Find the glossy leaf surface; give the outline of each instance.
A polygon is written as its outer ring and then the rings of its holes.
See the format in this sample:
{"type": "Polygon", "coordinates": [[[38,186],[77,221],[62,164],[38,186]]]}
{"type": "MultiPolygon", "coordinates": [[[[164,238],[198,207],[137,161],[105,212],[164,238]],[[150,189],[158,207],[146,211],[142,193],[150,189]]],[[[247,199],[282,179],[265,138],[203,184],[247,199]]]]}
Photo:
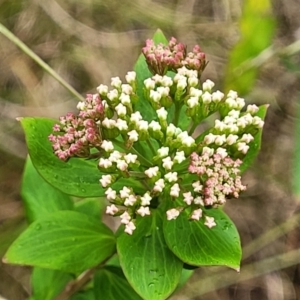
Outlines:
{"type": "Polygon", "coordinates": [[[5,258],[6,262],[11,263],[29,265],[75,273],[85,270],[98,264],[113,254],[115,247],[115,239],[111,230],[99,221],[84,214],[71,211],[61,211],[54,214],[47,215],[45,218],[39,219],[31,224],[17,239],[11,246],[7,252],[5,258]]]}
{"type": "Polygon", "coordinates": [[[217,225],[209,229],[204,223],[203,217],[198,221],[190,220],[187,212],[185,211],[180,214],[175,220],[167,220],[165,216],[163,226],[165,239],[172,252],[184,262],[190,265],[201,266],[224,265],[235,269],[239,269],[241,257],[241,248],[239,235],[234,224],[226,214],[220,209],[211,209],[204,212],[208,214],[207,215],[214,218],[217,225]]]}
{"type": "Polygon", "coordinates": [[[132,235],[125,234],[122,227],[117,240],[117,248],[121,266],[126,277],[129,282],[136,291],[143,299],[150,300],[159,300],[166,299],[176,287],[180,279],[182,267],[182,263],[170,250],[165,242],[162,230],[162,218],[159,210],[151,212],[151,216],[137,217],[136,228],[132,235]]]}

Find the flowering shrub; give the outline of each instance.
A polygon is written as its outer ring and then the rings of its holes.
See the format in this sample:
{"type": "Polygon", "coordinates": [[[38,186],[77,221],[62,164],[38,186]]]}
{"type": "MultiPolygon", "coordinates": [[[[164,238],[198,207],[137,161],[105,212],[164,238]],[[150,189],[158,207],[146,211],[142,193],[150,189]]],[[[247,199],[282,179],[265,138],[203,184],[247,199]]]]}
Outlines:
{"type": "Polygon", "coordinates": [[[26,136],[30,157],[37,171],[53,186],[66,194],[81,197],[105,197],[107,202],[106,214],[119,218],[121,225],[115,234],[98,219],[90,216],[94,214],[91,204],[86,212],[77,208],[64,208],[59,204],[46,215],[32,217],[33,222],[11,247],[6,255],[7,262],[27,264],[74,274],[98,266],[93,282],[95,295],[103,294],[113,284],[103,270],[116,276],[116,270],[105,265],[106,261],[117,252],[120,265],[125,276],[120,286],[113,288],[117,294],[122,290],[129,290],[124,299],[166,299],[178,285],[182,271],[186,266],[223,265],[239,270],[241,255],[239,235],[233,223],[223,211],[222,206],[229,198],[237,198],[246,188],[241,179],[241,174],[250,164],[259,150],[266,106],[247,105],[233,90],[226,93],[214,89],[215,84],[211,80],[201,81],[201,75],[207,64],[205,55],[197,44],[191,52],[174,38],[167,42],[159,30],[152,41],[148,39],[134,70],[127,73],[123,82],[118,76],[111,79],[111,86],[99,85],[95,94],[87,94],[86,99],[77,104],[78,114],[69,113],[57,122],[49,119],[27,118],[21,120],[26,136]],[[35,249],[29,242],[33,239],[42,241],[35,249]],[[135,291],[129,289],[128,282],[135,291]]]}

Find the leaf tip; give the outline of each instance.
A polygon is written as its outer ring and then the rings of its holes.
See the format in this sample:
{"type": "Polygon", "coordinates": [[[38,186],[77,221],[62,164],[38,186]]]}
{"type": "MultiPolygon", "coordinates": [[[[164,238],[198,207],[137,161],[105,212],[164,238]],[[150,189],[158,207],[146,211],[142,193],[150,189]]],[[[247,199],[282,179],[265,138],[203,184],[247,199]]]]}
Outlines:
{"type": "Polygon", "coordinates": [[[20,122],[23,118],[24,117],[17,117],[16,120],[20,122]]]}
{"type": "Polygon", "coordinates": [[[4,256],[2,259],[2,261],[4,264],[8,264],[9,263],[9,259],[8,261],[7,257],[4,256]]]}

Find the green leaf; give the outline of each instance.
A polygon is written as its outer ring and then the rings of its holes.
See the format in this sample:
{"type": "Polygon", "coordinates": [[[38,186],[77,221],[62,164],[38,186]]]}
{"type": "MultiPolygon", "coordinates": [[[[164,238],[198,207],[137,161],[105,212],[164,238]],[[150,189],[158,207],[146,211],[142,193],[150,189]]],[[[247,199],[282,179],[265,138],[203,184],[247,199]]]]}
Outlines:
{"type": "Polygon", "coordinates": [[[240,33],[241,37],[239,42],[235,46],[231,52],[230,55],[226,73],[224,77],[225,79],[225,90],[228,91],[232,89],[239,92],[239,94],[244,95],[250,92],[257,78],[258,70],[254,63],[250,63],[252,59],[254,59],[264,51],[268,47],[272,44],[272,40],[274,33],[275,23],[270,0],[246,0],[244,3],[243,13],[240,22],[240,33]]]}
{"type": "Polygon", "coordinates": [[[80,197],[90,197],[103,196],[104,192],[99,183],[100,173],[97,169],[97,162],[94,160],[90,160],[75,158],[71,158],[68,162],[64,162],[57,158],[53,153],[51,144],[47,137],[52,133],[52,127],[57,121],[51,119],[41,118],[22,118],[20,121],[25,132],[27,145],[30,156],[34,165],[37,170],[45,180],[58,189],[69,195],[74,195],[80,197]]]}
{"type": "MultiPolygon", "coordinates": [[[[250,147],[247,153],[243,159],[243,163],[240,167],[241,172],[243,172],[247,169],[248,169],[255,159],[261,148],[261,144],[262,134],[263,129],[260,129],[254,137],[254,139],[250,144],[249,142],[249,147],[250,147]]],[[[263,105],[259,107],[259,111],[255,115],[258,116],[264,121],[269,105],[263,105]]]]}
{"type": "Polygon", "coordinates": [[[97,219],[99,219],[101,216],[106,206],[105,199],[103,198],[85,198],[87,199],[83,199],[75,203],[75,210],[77,211],[93,217],[97,219]]]}
{"type": "Polygon", "coordinates": [[[114,253],[115,249],[115,239],[111,230],[105,225],[99,221],[84,214],[72,211],[60,211],[37,220],[30,225],[17,239],[8,250],[5,257],[5,261],[9,263],[21,264],[59,270],[72,273],[81,272],[98,264],[114,253]]]}
{"type": "Polygon", "coordinates": [[[45,216],[46,214],[61,210],[73,210],[73,203],[69,196],[63,193],[52,186],[45,181],[39,174],[34,167],[29,156],[26,161],[23,176],[21,193],[23,201],[25,207],[26,215],[28,222],[30,223],[41,217],[45,216]]]}
{"type": "MultiPolygon", "coordinates": [[[[144,80],[148,78],[153,76],[151,72],[149,71],[145,58],[143,54],[140,54],[140,55],[135,65],[134,69],[136,73],[137,77],[137,93],[139,100],[135,105],[135,110],[136,110],[140,111],[144,119],[148,121],[151,121],[157,118],[156,114],[150,103],[144,96],[144,80]]],[[[160,43],[167,44],[168,42],[161,30],[157,30],[153,37],[153,39],[156,44],[160,43]]]]}
{"type": "Polygon", "coordinates": [[[239,235],[234,224],[226,214],[220,209],[210,209],[208,210],[204,210],[204,213],[214,218],[217,225],[211,228],[204,225],[204,218],[202,218],[198,221],[190,220],[188,212],[184,211],[174,220],[168,220],[164,217],[163,229],[166,242],[169,247],[177,257],[178,257],[184,262],[190,265],[199,266],[224,265],[235,269],[239,269],[241,257],[241,248],[239,235]]]}
{"type": "Polygon", "coordinates": [[[37,300],[43,299],[44,300],[53,300],[65,287],[67,283],[73,279],[73,276],[67,273],[55,270],[40,268],[37,267],[33,269],[31,279],[33,294],[32,299],[37,300]]]}
{"type": "Polygon", "coordinates": [[[129,282],[135,290],[143,299],[150,300],[155,300],[166,299],[176,287],[180,278],[182,267],[182,262],[170,251],[165,242],[162,230],[162,218],[159,210],[151,210],[151,216],[137,217],[136,224],[136,228],[131,236],[121,230],[117,240],[117,248],[121,266],[126,277],[129,282]]]}
{"type": "Polygon", "coordinates": [[[94,277],[94,283],[95,299],[98,300],[102,299],[117,300],[140,300],[142,299],[132,288],[126,279],[123,273],[121,268],[114,266],[107,266],[97,271],[94,277]]]}
{"type": "MultiPolygon", "coordinates": [[[[76,158],[72,158],[66,162],[59,160],[53,153],[51,143],[49,142],[48,137],[52,132],[52,127],[57,121],[45,118],[23,118],[20,120],[25,133],[28,150],[34,166],[42,177],[49,183],[56,188],[69,195],[73,195],[79,197],[99,197],[104,196],[104,191],[99,182],[102,173],[97,170],[97,161],[92,159],[91,160],[76,158]]],[[[140,190],[143,189],[142,184],[138,181],[129,178],[125,181],[140,190]]],[[[113,185],[114,189],[121,189],[124,183],[121,180],[113,185]]]]}

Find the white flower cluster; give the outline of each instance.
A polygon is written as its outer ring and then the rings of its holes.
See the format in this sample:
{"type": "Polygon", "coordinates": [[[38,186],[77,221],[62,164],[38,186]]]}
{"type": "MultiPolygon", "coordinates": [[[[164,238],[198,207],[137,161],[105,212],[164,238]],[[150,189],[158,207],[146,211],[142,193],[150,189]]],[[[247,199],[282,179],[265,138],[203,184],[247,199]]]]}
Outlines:
{"type": "Polygon", "coordinates": [[[252,132],[256,133],[263,125],[263,121],[256,114],[259,108],[250,104],[245,112],[241,112],[246,103],[231,90],[226,97],[219,91],[213,92],[214,83],[210,80],[205,81],[200,90],[197,71],[187,69],[183,66],[174,77],[156,75],[144,81],[145,94],[156,113],[156,119],[149,121],[145,120],[141,113],[133,108],[137,98],[136,91],[136,76],[134,72],[129,72],[126,76],[127,83],[123,84],[119,77],[112,78],[111,82],[112,90],[102,84],[98,88],[104,111],[104,116],[99,122],[102,137],[101,150],[102,156],[99,161],[99,169],[103,174],[100,179],[100,184],[105,190],[105,195],[111,204],[106,209],[107,214],[120,217],[121,223],[125,225],[125,232],[132,234],[135,229],[135,219],[138,215],[143,217],[151,214],[151,207],[155,208],[163,200],[181,204],[170,209],[166,213],[167,220],[176,219],[182,210],[191,207],[190,219],[199,221],[203,216],[205,225],[210,228],[216,225],[214,218],[206,215],[203,208],[211,203],[224,203],[226,195],[233,193],[238,196],[239,191],[243,190],[239,177],[231,179],[231,185],[227,184],[225,178],[231,171],[226,169],[234,165],[234,160],[229,160],[231,155],[235,150],[245,155],[249,148],[249,144],[254,138],[252,132]],[[170,121],[169,108],[177,102],[179,108],[185,107],[187,115],[196,123],[216,111],[220,111],[221,120],[215,120],[215,125],[199,144],[192,136],[192,132],[181,129],[177,124],[178,120],[170,121]],[[120,178],[130,178],[140,181],[144,188],[142,192],[136,192],[133,186],[127,185],[120,187],[116,184],[120,178]],[[195,180],[188,185],[184,183],[187,175],[195,176],[203,173],[209,181],[195,180]],[[209,159],[205,168],[199,163],[203,157],[196,155],[199,151],[209,159]],[[141,152],[140,143],[146,144],[146,153],[141,152]],[[221,166],[214,170],[215,163],[221,166]],[[210,199],[222,199],[222,201],[211,200],[210,199]],[[222,163],[228,164],[222,168],[222,163]],[[218,193],[218,198],[213,193],[218,193]]]}

